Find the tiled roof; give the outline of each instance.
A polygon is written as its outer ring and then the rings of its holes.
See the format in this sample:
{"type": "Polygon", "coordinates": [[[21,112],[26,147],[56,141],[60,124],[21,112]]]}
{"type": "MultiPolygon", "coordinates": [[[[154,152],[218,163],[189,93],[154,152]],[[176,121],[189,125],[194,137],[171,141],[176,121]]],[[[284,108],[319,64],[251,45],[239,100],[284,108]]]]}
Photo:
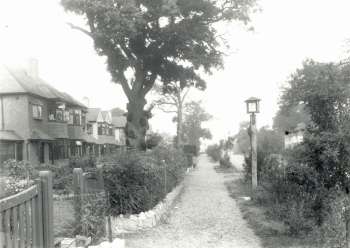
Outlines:
{"type": "Polygon", "coordinates": [[[87,114],[87,121],[94,122],[98,121],[97,120],[97,118],[100,111],[101,113],[101,109],[99,108],[89,108],[87,114]]]}
{"type": "Polygon", "coordinates": [[[2,65],[0,65],[0,93],[4,94],[19,93],[27,93],[31,94],[45,98],[50,99],[60,100],[72,105],[84,108],[86,108],[86,106],[76,100],[68,94],[61,92],[43,80],[39,78],[34,78],[28,75],[28,73],[23,69],[19,67],[13,67],[2,65]]]}
{"type": "Polygon", "coordinates": [[[24,139],[20,137],[15,131],[9,130],[0,130],[0,140],[15,141],[20,141],[24,139]]]}
{"type": "Polygon", "coordinates": [[[120,128],[124,128],[126,126],[127,120],[125,116],[119,116],[117,117],[112,117],[112,123],[115,127],[120,128]]]}

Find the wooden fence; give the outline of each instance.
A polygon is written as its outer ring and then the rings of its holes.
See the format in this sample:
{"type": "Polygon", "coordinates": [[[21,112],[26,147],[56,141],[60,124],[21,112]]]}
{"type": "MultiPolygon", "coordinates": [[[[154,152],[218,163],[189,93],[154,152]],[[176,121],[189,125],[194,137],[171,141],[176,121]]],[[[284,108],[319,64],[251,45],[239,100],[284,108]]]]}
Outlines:
{"type": "Polygon", "coordinates": [[[40,176],[35,185],[15,195],[0,200],[0,248],[25,248],[29,247],[36,248],[50,248],[54,246],[53,237],[53,211],[52,188],[52,175],[50,171],[41,171],[40,176]]]}

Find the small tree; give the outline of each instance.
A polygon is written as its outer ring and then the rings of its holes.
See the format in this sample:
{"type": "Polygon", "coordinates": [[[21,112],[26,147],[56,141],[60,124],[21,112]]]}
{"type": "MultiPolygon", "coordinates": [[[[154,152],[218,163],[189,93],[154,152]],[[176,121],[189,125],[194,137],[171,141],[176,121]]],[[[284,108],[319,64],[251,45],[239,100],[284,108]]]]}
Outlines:
{"type": "Polygon", "coordinates": [[[156,87],[155,90],[161,97],[153,103],[165,113],[174,113],[177,115],[174,119],[177,128],[175,144],[178,149],[182,146],[182,138],[183,114],[186,98],[190,89],[191,85],[186,87],[187,88],[182,88],[180,83],[173,82],[164,87],[156,87]]]}
{"type": "Polygon", "coordinates": [[[212,137],[210,130],[202,127],[202,123],[209,120],[213,117],[205,111],[202,107],[200,102],[191,101],[185,105],[185,109],[183,127],[183,140],[188,144],[196,146],[198,150],[201,144],[200,139],[211,139],[212,137]]]}

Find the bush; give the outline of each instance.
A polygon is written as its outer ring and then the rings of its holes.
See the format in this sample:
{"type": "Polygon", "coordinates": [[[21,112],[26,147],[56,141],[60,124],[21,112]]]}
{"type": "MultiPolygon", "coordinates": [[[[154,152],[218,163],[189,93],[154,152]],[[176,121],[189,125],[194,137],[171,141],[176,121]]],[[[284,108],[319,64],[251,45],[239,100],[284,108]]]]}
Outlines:
{"type": "Polygon", "coordinates": [[[325,248],[339,248],[346,247],[346,217],[349,211],[349,203],[348,196],[342,192],[338,191],[333,191],[330,195],[327,201],[330,208],[329,212],[326,213],[323,224],[319,227],[316,228],[310,236],[319,239],[318,247],[325,248]]]}
{"type": "Polygon", "coordinates": [[[137,213],[151,209],[160,201],[183,179],[185,167],[187,162],[184,154],[176,149],[166,146],[158,146],[151,151],[146,152],[132,151],[127,151],[104,158],[103,162],[104,166],[104,177],[105,187],[110,196],[110,203],[112,208],[111,213],[113,215],[137,213]]]}
{"type": "Polygon", "coordinates": [[[213,144],[215,145],[209,145],[206,150],[207,155],[212,158],[212,159],[214,162],[218,162],[220,160],[221,156],[221,149],[219,145],[217,144],[213,144]]]}
{"type": "Polygon", "coordinates": [[[160,134],[156,133],[152,133],[148,135],[147,134],[146,141],[146,148],[148,149],[152,149],[160,144],[163,140],[163,138],[160,134]]]}
{"type": "Polygon", "coordinates": [[[229,155],[226,152],[225,154],[222,159],[221,157],[219,162],[220,166],[220,167],[224,168],[228,168],[233,167],[233,164],[231,163],[229,155]]]}
{"type": "Polygon", "coordinates": [[[34,184],[34,179],[37,173],[33,167],[28,163],[24,161],[8,160],[4,162],[4,170],[7,171],[4,182],[4,185],[1,185],[2,189],[0,192],[0,198],[5,197],[21,192],[29,187],[34,184]]]}
{"type": "Polygon", "coordinates": [[[67,194],[72,192],[73,172],[73,168],[82,168],[84,172],[86,172],[96,168],[96,158],[91,156],[85,157],[71,157],[67,163],[66,161],[54,164],[47,164],[39,166],[35,168],[37,171],[42,170],[50,170],[53,174],[53,188],[56,192],[54,193],[60,193],[67,194]]]}

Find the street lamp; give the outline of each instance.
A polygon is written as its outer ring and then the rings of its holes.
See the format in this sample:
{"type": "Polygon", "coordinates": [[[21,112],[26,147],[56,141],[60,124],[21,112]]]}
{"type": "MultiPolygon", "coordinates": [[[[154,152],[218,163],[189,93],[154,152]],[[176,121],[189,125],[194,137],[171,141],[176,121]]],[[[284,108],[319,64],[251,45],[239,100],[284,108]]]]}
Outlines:
{"type": "Polygon", "coordinates": [[[249,131],[251,148],[251,158],[252,178],[252,188],[254,191],[257,187],[258,182],[257,175],[257,139],[256,118],[256,113],[260,113],[260,107],[259,102],[260,104],[260,99],[253,97],[251,97],[244,102],[246,102],[247,112],[250,116],[250,127],[249,131]]]}

